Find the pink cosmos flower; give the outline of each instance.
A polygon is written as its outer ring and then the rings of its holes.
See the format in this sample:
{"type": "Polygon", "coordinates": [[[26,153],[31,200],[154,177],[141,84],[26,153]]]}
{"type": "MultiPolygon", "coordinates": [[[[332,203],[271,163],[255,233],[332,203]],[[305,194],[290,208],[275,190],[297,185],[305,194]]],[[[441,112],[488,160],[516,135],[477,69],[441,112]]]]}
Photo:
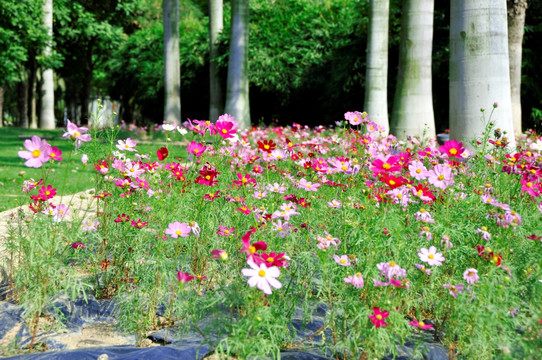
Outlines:
{"type": "Polygon", "coordinates": [[[420,328],[424,330],[428,330],[433,329],[433,325],[429,324],[426,324],[422,321],[418,321],[415,317],[414,320],[409,322],[409,323],[411,326],[420,328]]]}
{"type": "Polygon", "coordinates": [[[428,249],[424,248],[422,248],[418,254],[421,261],[428,263],[431,266],[440,266],[445,259],[442,254],[442,253],[437,252],[437,251],[436,247],[432,246],[428,249]]]}
{"type": "Polygon", "coordinates": [[[242,240],[243,246],[241,250],[241,252],[245,252],[247,255],[247,259],[251,259],[253,258],[256,251],[260,250],[264,251],[267,249],[267,245],[264,241],[260,241],[253,243],[250,242],[250,238],[252,234],[256,231],[255,228],[253,228],[243,235],[242,240]]]}
{"type": "Polygon", "coordinates": [[[254,254],[253,260],[258,264],[265,263],[267,267],[275,266],[281,268],[279,267],[284,267],[288,265],[287,261],[285,260],[289,259],[289,258],[285,256],[285,253],[281,253],[271,252],[269,254],[265,253],[260,254],[262,255],[254,254]]]}
{"type": "Polygon", "coordinates": [[[43,187],[39,190],[38,197],[38,198],[44,201],[51,199],[56,195],[56,189],[54,188],[50,185],[46,186],[41,186],[43,187]]]}
{"type": "Polygon", "coordinates": [[[474,284],[479,281],[478,271],[477,270],[473,268],[468,268],[463,274],[463,279],[469,284],[474,284]]]}
{"type": "Polygon", "coordinates": [[[375,326],[377,328],[382,327],[386,327],[387,325],[385,321],[385,319],[389,316],[389,312],[387,311],[383,311],[378,307],[374,307],[373,310],[374,315],[368,315],[368,316],[371,320],[371,321],[375,326]]]}
{"type": "Polygon", "coordinates": [[[230,228],[220,225],[219,224],[219,229],[216,233],[220,235],[229,236],[234,236],[235,227],[230,228]]]}
{"type": "Polygon", "coordinates": [[[37,136],[32,136],[31,140],[28,139],[24,141],[24,146],[27,150],[18,152],[18,156],[26,160],[25,166],[34,168],[38,168],[40,167],[49,160],[51,152],[51,146],[44,140],[37,136]]]}
{"type": "Polygon", "coordinates": [[[350,284],[354,286],[355,288],[360,289],[364,287],[364,280],[362,274],[359,272],[354,275],[343,279],[344,281],[345,282],[350,284]]]}
{"type": "Polygon", "coordinates": [[[318,189],[320,185],[319,183],[312,183],[303,178],[299,181],[299,186],[306,191],[312,191],[316,192],[318,189]]]}
{"type": "Polygon", "coordinates": [[[227,261],[228,259],[228,253],[224,250],[220,249],[216,249],[211,251],[211,258],[214,259],[219,259],[223,261],[227,261]]]}
{"type": "Polygon", "coordinates": [[[61,161],[64,159],[61,157],[62,151],[60,150],[56,147],[52,146],[50,149],[50,153],[49,156],[51,160],[60,161],[61,161]]]}
{"type": "Polygon", "coordinates": [[[195,277],[183,272],[179,271],[177,273],[177,278],[179,283],[182,284],[186,283],[190,281],[195,277]]]}
{"type": "Polygon", "coordinates": [[[449,157],[454,157],[459,158],[463,157],[461,156],[465,150],[462,143],[457,141],[458,140],[448,140],[450,141],[446,141],[444,145],[440,146],[439,151],[444,154],[445,154],[449,157]]]}
{"type": "Polygon", "coordinates": [[[449,289],[449,294],[456,298],[458,293],[463,293],[464,291],[464,284],[460,284],[462,283],[456,285],[448,284],[444,284],[443,287],[447,289],[449,289]]]}
{"type": "Polygon", "coordinates": [[[427,169],[421,161],[413,161],[408,167],[409,173],[411,176],[417,180],[422,180],[426,179],[427,175],[426,176],[427,169]]]}
{"type": "Polygon", "coordinates": [[[453,184],[453,176],[451,168],[444,164],[438,164],[426,173],[428,182],[434,186],[438,188],[445,189],[449,186],[453,184]]]}
{"type": "Polygon", "coordinates": [[[250,174],[247,174],[243,175],[240,173],[238,173],[237,176],[239,180],[233,180],[233,184],[234,183],[239,186],[243,186],[249,184],[255,185],[256,184],[256,180],[253,178],[251,178],[250,174]]]}
{"type": "Polygon", "coordinates": [[[250,259],[248,259],[247,263],[251,269],[242,269],[241,271],[244,276],[251,277],[248,281],[249,286],[252,287],[256,286],[267,295],[271,295],[272,293],[271,287],[277,289],[281,289],[282,285],[276,278],[280,276],[280,269],[275,266],[268,268],[265,263],[261,263],[259,266],[250,259]]]}
{"type": "Polygon", "coordinates": [[[229,121],[218,121],[215,125],[216,132],[224,139],[233,138],[237,131],[238,130],[234,127],[234,123],[233,123],[229,121]]]}
{"type": "Polygon", "coordinates": [[[475,234],[481,234],[483,240],[489,241],[491,239],[491,235],[488,231],[487,227],[483,226],[482,227],[477,229],[475,232],[475,234]]]}
{"type": "Polygon", "coordinates": [[[328,205],[330,208],[334,208],[338,209],[341,208],[341,201],[335,199],[333,200],[329,202],[328,201],[328,205]]]}
{"type": "Polygon", "coordinates": [[[318,235],[316,239],[318,242],[317,248],[321,250],[325,250],[331,246],[332,245],[334,245],[335,249],[337,249],[337,247],[340,243],[340,239],[334,237],[329,233],[324,231],[325,237],[319,236],[318,235]]]}
{"type": "Polygon", "coordinates": [[[82,223],[82,231],[85,232],[93,231],[97,231],[97,229],[100,224],[100,222],[99,221],[83,220],[82,223]]]}
{"type": "Polygon", "coordinates": [[[364,121],[368,114],[364,113],[360,113],[359,111],[354,111],[352,112],[346,112],[344,115],[345,120],[347,120],[350,124],[355,126],[360,124],[364,121]]]}
{"type": "Polygon", "coordinates": [[[132,220],[131,222],[131,226],[136,228],[141,229],[149,224],[147,223],[149,222],[144,222],[140,219],[136,220],[138,221],[132,220]]]}
{"type": "Polygon", "coordinates": [[[115,147],[121,151],[129,151],[133,152],[137,151],[135,148],[136,144],[137,143],[130,138],[128,138],[124,141],[122,140],[118,140],[117,146],[115,147]]]}
{"type": "Polygon", "coordinates": [[[419,264],[415,264],[416,268],[423,272],[427,275],[431,275],[431,270],[426,268],[424,265],[419,264]]]}
{"type": "Polygon", "coordinates": [[[61,221],[64,217],[70,214],[70,212],[68,206],[64,204],[60,204],[54,209],[53,214],[53,220],[57,222],[61,221]]]}
{"type": "Polygon", "coordinates": [[[76,151],[81,145],[81,142],[88,142],[92,139],[91,138],[90,134],[85,134],[88,130],[88,128],[84,127],[79,127],[68,120],[67,121],[67,132],[64,133],[62,137],[66,137],[64,138],[70,137],[74,139],[75,141],[75,147],[76,151]]]}
{"type": "Polygon", "coordinates": [[[188,224],[184,223],[176,222],[169,224],[168,229],[165,230],[165,234],[169,234],[172,238],[185,237],[189,236],[191,230],[188,224]]]}
{"type": "Polygon", "coordinates": [[[427,223],[433,223],[436,221],[430,216],[432,215],[423,208],[422,208],[417,212],[416,211],[415,216],[416,220],[421,221],[427,223]]]}
{"type": "Polygon", "coordinates": [[[381,159],[375,159],[372,163],[371,171],[376,175],[383,173],[390,173],[398,171],[401,171],[402,167],[398,162],[401,158],[398,156],[390,156],[384,161],[381,159]]]}
{"type": "Polygon", "coordinates": [[[335,254],[333,257],[337,264],[341,265],[342,266],[348,266],[352,265],[348,256],[349,255],[342,255],[340,258],[339,256],[335,254]]]}
{"type": "Polygon", "coordinates": [[[208,148],[201,143],[198,143],[194,141],[191,141],[187,146],[187,151],[192,154],[196,156],[196,157],[200,157],[206,150],[208,148]]]}
{"type": "Polygon", "coordinates": [[[236,209],[241,212],[242,212],[242,213],[247,215],[253,212],[252,211],[252,210],[244,204],[241,204],[243,205],[239,208],[236,209]]]}

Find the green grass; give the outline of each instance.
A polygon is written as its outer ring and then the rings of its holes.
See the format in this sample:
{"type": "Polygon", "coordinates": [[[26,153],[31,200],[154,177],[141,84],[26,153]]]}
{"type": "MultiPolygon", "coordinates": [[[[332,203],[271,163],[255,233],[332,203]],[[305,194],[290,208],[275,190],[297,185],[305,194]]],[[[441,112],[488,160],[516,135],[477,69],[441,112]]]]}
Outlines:
{"type": "MultiPolygon", "coordinates": [[[[90,158],[87,166],[83,166],[81,159],[82,154],[87,153],[86,143],[75,154],[73,141],[61,138],[65,129],[48,130],[28,129],[9,127],[0,128],[0,212],[22,205],[28,204],[30,200],[29,195],[21,191],[24,180],[32,178],[36,181],[43,178],[56,189],[58,195],[72,194],[77,192],[86,190],[94,186],[94,172],[93,167],[94,159],[88,154],[90,158]],[[18,156],[18,151],[25,150],[23,145],[25,137],[35,135],[46,138],[48,143],[59,148],[62,152],[63,161],[54,163],[50,161],[37,169],[25,167],[24,160],[18,156]]],[[[158,139],[152,144],[137,144],[139,154],[151,154],[151,159],[156,160],[156,150],[165,144],[162,139],[158,139]]],[[[183,156],[187,153],[177,146],[174,156],[183,156]]],[[[122,133],[120,138],[124,139],[131,135],[127,133],[122,133]]],[[[102,146],[109,148],[109,143],[102,146]]]]}

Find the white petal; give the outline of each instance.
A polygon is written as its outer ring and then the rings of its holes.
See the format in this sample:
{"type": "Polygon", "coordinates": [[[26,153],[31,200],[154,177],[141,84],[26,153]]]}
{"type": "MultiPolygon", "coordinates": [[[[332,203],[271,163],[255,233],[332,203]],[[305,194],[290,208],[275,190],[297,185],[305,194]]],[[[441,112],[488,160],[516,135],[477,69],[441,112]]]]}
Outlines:
{"type": "Polygon", "coordinates": [[[270,268],[268,268],[266,273],[268,276],[269,277],[275,278],[280,276],[281,273],[278,267],[274,266],[270,268]]]}
{"type": "Polygon", "coordinates": [[[275,289],[279,289],[283,286],[282,285],[277,279],[269,277],[267,280],[271,286],[275,288],[275,289]]]}
{"type": "Polygon", "coordinates": [[[248,281],[248,285],[251,287],[253,287],[258,284],[258,288],[260,287],[259,282],[259,276],[256,275],[256,276],[251,277],[248,281]]]}
{"type": "Polygon", "coordinates": [[[241,271],[244,276],[255,276],[257,275],[257,271],[256,271],[252,269],[242,269],[241,271]]]}
{"type": "Polygon", "coordinates": [[[266,278],[260,278],[257,285],[258,285],[258,288],[264,292],[266,294],[271,295],[272,293],[272,291],[266,278]]]}

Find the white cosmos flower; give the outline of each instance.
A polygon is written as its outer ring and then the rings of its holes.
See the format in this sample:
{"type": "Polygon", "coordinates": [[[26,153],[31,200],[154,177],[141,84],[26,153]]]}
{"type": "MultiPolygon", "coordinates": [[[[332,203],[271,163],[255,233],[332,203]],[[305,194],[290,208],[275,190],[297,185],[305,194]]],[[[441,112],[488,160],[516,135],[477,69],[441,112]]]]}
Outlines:
{"type": "Polygon", "coordinates": [[[281,289],[282,285],[276,278],[280,276],[280,272],[279,267],[273,266],[269,268],[263,263],[258,266],[253,261],[249,259],[247,263],[250,267],[250,269],[241,269],[243,275],[249,277],[248,284],[252,287],[256,286],[266,294],[271,296],[272,292],[271,287],[277,289],[281,289]]]}

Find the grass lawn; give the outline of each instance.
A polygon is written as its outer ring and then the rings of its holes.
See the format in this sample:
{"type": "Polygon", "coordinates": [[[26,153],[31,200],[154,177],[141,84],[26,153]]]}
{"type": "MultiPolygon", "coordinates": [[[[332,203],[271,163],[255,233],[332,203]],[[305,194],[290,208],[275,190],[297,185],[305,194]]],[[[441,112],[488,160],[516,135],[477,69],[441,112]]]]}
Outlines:
{"type": "MultiPolygon", "coordinates": [[[[75,154],[73,141],[61,138],[66,129],[47,130],[29,129],[10,127],[2,127],[0,131],[0,212],[31,202],[29,196],[21,191],[23,181],[32,178],[36,181],[43,178],[46,182],[56,188],[58,195],[70,194],[92,188],[94,183],[94,174],[93,165],[95,161],[88,152],[88,144],[84,144],[75,154]],[[63,161],[53,163],[49,161],[40,168],[29,168],[24,165],[24,160],[18,156],[18,151],[25,150],[23,145],[25,138],[34,135],[39,136],[46,139],[48,143],[59,148],[62,152],[63,161]],[[84,153],[88,153],[90,159],[86,167],[81,162],[81,157],[84,153]]],[[[153,143],[137,144],[139,154],[150,154],[152,159],[156,161],[156,150],[166,144],[162,138],[153,143]]],[[[174,152],[170,144],[170,150],[174,156],[184,156],[187,152],[176,145],[174,152]]],[[[127,133],[120,133],[118,138],[123,139],[131,135],[127,133]]],[[[105,153],[109,150],[110,144],[103,144],[105,153]]]]}

